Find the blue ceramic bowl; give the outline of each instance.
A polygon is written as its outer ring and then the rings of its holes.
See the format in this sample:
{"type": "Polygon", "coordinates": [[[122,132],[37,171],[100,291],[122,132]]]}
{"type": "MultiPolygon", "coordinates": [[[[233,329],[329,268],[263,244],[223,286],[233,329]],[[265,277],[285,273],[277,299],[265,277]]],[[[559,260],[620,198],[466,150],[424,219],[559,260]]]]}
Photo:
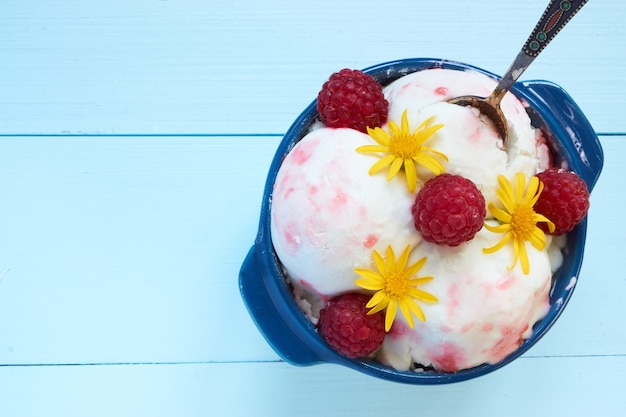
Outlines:
{"type": "MultiPolygon", "coordinates": [[[[241,268],[239,280],[241,294],[252,318],[267,341],[281,358],[292,364],[304,366],[325,363],[340,364],[374,377],[410,384],[440,384],[457,382],[484,375],[504,366],[528,351],[551,327],[563,311],[573,293],[582,263],[586,236],[587,218],[568,235],[563,264],[554,276],[550,296],[551,307],[549,313],[535,325],[533,334],[514,352],[497,364],[487,364],[451,373],[398,371],[369,360],[346,358],[330,348],[296,305],[272,245],[270,226],[270,210],[273,187],[282,160],[290,150],[306,133],[317,117],[315,100],[300,115],[287,132],[277,150],[268,174],[261,209],[258,235],[241,268]]],[[[566,92],[555,84],[544,81],[529,81],[516,84],[511,91],[519,98],[529,104],[528,112],[534,125],[548,132],[553,153],[586,182],[590,192],[596,182],[603,166],[603,152],[595,132],[580,109],[566,92]]],[[[381,64],[363,70],[385,85],[406,74],[430,68],[444,68],[456,70],[475,70],[496,79],[496,75],[467,64],[439,59],[414,58],[381,64]]]]}

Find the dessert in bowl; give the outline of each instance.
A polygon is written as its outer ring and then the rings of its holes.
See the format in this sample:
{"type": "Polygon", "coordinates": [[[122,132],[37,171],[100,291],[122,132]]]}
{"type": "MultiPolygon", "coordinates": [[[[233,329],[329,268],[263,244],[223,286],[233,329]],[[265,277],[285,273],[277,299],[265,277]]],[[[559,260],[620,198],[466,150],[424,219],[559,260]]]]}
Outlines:
{"type": "Polygon", "coordinates": [[[267,178],[257,238],[242,266],[240,280],[241,294],[255,323],[276,352],[288,362],[299,365],[337,363],[383,379],[416,384],[434,384],[461,381],[494,371],[523,354],[544,335],[562,312],[574,290],[582,262],[587,222],[585,214],[558,236],[553,233],[565,220],[540,213],[538,197],[561,185],[548,175],[571,174],[591,192],[601,170],[604,155],[594,131],[576,104],[559,86],[541,80],[517,83],[502,103],[511,133],[507,150],[489,122],[473,109],[446,103],[455,96],[466,94],[488,95],[496,82],[496,75],[466,64],[446,60],[417,58],[386,63],[362,70],[383,88],[386,107],[377,102],[367,111],[378,116],[351,127],[334,127],[332,119],[342,118],[319,104],[333,99],[321,95],[298,117],[279,145],[267,178]],[[532,216],[526,239],[511,232],[512,206],[523,205],[532,216]],[[358,315],[359,302],[365,311],[355,335],[342,335],[338,316],[358,315]],[[419,142],[404,158],[390,148],[395,137],[419,142]],[[465,208],[458,226],[453,208],[459,200],[465,208]],[[403,284],[389,287],[392,274],[403,284]],[[345,340],[359,335],[365,343],[345,340]],[[441,221],[455,230],[441,229],[441,221]]]}

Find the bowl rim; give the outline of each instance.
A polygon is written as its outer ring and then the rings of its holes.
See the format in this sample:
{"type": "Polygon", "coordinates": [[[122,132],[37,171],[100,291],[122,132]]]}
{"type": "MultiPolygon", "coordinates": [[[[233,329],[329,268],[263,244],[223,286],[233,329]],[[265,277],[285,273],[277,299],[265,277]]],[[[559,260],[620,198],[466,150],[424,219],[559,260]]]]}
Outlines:
{"type": "MultiPolygon", "coordinates": [[[[270,223],[271,203],[273,189],[278,170],[285,156],[304,135],[317,119],[316,100],[313,100],[294,121],[279,144],[269,169],[264,191],[257,237],[253,248],[258,262],[255,266],[262,279],[272,303],[291,332],[290,337],[297,338],[295,345],[304,346],[311,351],[313,359],[308,361],[294,360],[280,343],[270,339],[256,320],[259,329],[277,353],[285,360],[295,365],[308,365],[325,362],[343,365],[369,375],[391,381],[413,384],[443,384],[463,381],[490,373],[508,364],[525,353],[540,340],[562,314],[574,291],[583,259],[587,225],[587,217],[568,235],[567,253],[559,270],[553,274],[550,293],[550,311],[533,326],[533,333],[513,352],[496,364],[485,364],[453,372],[431,372],[399,371],[368,359],[350,359],[341,355],[329,346],[316,331],[314,326],[296,304],[272,244],[270,223]]],[[[565,91],[555,84],[545,81],[538,80],[515,84],[511,91],[534,111],[533,122],[548,128],[552,133],[556,149],[570,169],[583,172],[590,192],[595,184],[602,168],[603,154],[597,136],[582,112],[565,91]],[[577,133],[588,137],[577,137],[569,132],[570,124],[564,125],[564,118],[576,119],[579,125],[577,133]],[[567,104],[567,110],[571,115],[556,117],[553,101],[567,104]],[[586,163],[587,154],[591,154],[593,161],[586,163]],[[573,140],[562,140],[563,136],[573,140]],[[549,93],[549,97],[542,97],[549,93]]],[[[477,71],[497,80],[498,76],[483,69],[457,61],[434,58],[409,58],[384,63],[365,68],[363,72],[370,74],[380,82],[387,84],[404,75],[425,69],[440,68],[477,71]]],[[[246,284],[240,277],[240,286],[246,284]]]]}

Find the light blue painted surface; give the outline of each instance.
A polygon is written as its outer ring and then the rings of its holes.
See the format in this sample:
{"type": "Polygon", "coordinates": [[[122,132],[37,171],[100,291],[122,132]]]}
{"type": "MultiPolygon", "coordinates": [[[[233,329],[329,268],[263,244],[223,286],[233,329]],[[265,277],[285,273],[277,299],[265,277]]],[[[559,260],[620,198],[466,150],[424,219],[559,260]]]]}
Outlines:
{"type": "Polygon", "coordinates": [[[468,62],[502,74],[545,8],[545,1],[398,1],[393,11],[381,11],[379,2],[350,0],[297,3],[285,0],[249,1],[233,0],[137,1],[21,0],[0,4],[0,317],[0,416],[255,416],[312,415],[482,416],[623,415],[626,404],[626,334],[624,330],[626,278],[623,174],[626,167],[626,24],[626,3],[619,0],[591,1],[522,77],[548,79],[566,88],[600,133],[605,152],[605,168],[592,197],[586,257],[576,293],[556,326],[523,358],[500,371],[474,381],[442,387],[412,387],[378,381],[335,366],[298,368],[282,363],[255,329],[240,299],[237,284],[238,269],[255,236],[264,177],[280,137],[266,134],[284,132],[330,73],[343,67],[360,67],[411,56],[437,56],[468,62]]]}

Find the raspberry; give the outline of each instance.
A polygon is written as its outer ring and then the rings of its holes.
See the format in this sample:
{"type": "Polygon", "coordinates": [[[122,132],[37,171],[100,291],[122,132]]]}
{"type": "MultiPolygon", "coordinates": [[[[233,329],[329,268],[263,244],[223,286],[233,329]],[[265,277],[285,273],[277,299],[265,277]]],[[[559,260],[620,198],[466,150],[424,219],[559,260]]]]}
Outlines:
{"type": "Polygon", "coordinates": [[[461,176],[444,173],[426,182],[416,196],[412,209],[415,227],[422,235],[425,241],[442,245],[457,246],[464,242],[471,240],[482,227],[486,213],[484,197],[473,182],[461,176]]]}
{"type": "MultiPolygon", "coordinates": [[[[542,214],[554,223],[556,227],[552,235],[561,235],[570,232],[576,225],[582,221],[590,206],[588,189],[586,184],[575,172],[559,169],[550,169],[536,175],[544,183],[544,188],[537,201],[534,207],[535,212],[542,214]]],[[[538,225],[544,232],[550,233],[546,223],[538,223],[538,225]]]]}
{"type": "Polygon", "coordinates": [[[374,128],[382,126],[387,120],[389,104],[383,94],[382,87],[373,77],[358,70],[344,69],[331,75],[328,81],[326,81],[318,94],[317,109],[321,119],[327,127],[338,128],[352,128],[366,133],[366,127],[374,128]]]}
{"type": "Polygon", "coordinates": [[[345,356],[352,358],[365,357],[376,351],[382,343],[385,335],[384,326],[384,315],[382,311],[368,316],[366,305],[370,297],[359,293],[348,293],[332,298],[326,307],[321,310],[318,326],[318,331],[330,346],[345,356]]]}

